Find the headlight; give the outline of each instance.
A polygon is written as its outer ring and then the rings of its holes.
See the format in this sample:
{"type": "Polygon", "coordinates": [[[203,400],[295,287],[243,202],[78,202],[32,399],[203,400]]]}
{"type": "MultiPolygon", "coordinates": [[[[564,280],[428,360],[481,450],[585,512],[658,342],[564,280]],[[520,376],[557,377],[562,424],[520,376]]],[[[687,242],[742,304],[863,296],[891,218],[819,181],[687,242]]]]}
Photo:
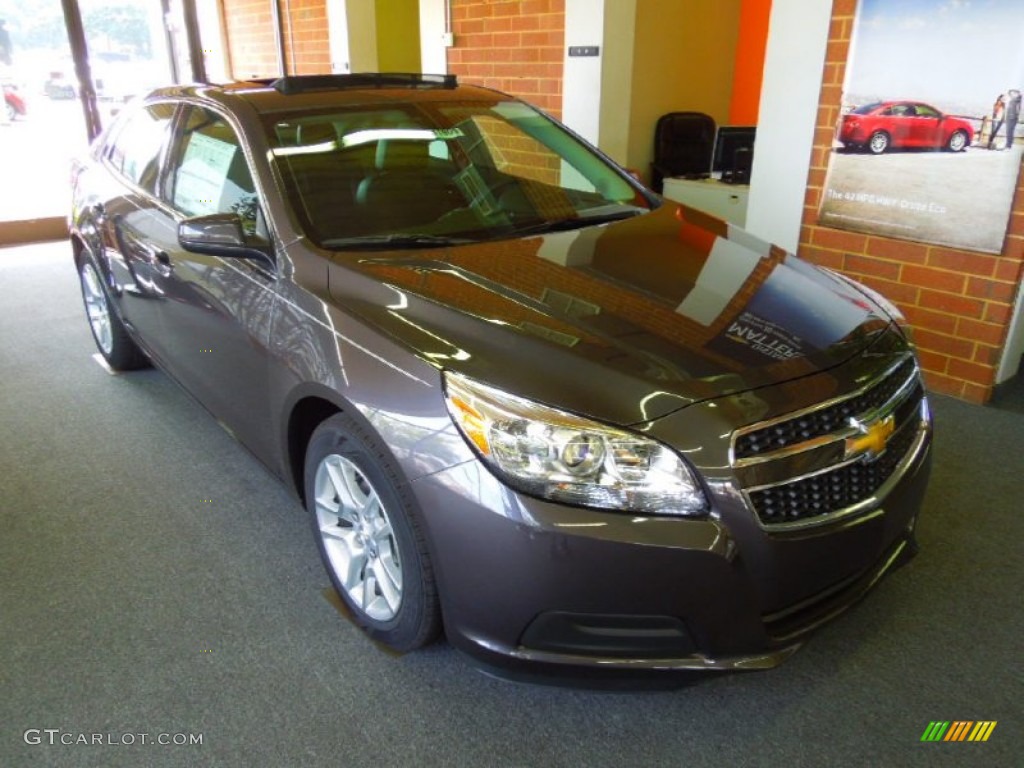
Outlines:
{"type": "Polygon", "coordinates": [[[510,486],[525,493],[569,504],[647,514],[695,516],[707,513],[706,499],[694,476],[677,454],[661,443],[487,387],[453,373],[444,374],[448,410],[461,432],[497,476],[510,486]]]}

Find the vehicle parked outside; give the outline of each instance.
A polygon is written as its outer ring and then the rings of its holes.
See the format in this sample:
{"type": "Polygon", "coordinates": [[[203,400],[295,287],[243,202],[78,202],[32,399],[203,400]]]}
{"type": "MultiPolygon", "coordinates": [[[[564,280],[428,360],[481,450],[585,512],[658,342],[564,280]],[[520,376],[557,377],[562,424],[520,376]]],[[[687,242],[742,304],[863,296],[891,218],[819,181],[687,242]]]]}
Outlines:
{"type": "Polygon", "coordinates": [[[2,88],[4,99],[4,106],[7,120],[12,121],[27,114],[27,107],[24,99],[17,85],[11,82],[3,82],[0,86],[2,88]]]}
{"type": "Polygon", "coordinates": [[[126,371],[156,361],[301,497],[329,577],[362,629],[401,652],[421,647],[443,631],[452,644],[493,666],[581,672],[750,669],[775,666],[915,551],[914,531],[930,468],[931,416],[900,312],[879,295],[692,209],[665,202],[559,123],[511,96],[440,75],[305,76],[160,90],[125,109],[74,171],[71,241],[90,327],[108,366],[126,371]]]}
{"type": "Polygon", "coordinates": [[[943,114],[935,108],[922,102],[906,101],[882,101],[859,106],[842,116],[837,138],[846,147],[852,149],[865,149],[874,154],[881,154],[889,150],[914,148],[929,149],[945,149],[952,152],[964,151],[973,142],[974,130],[970,122],[961,118],[943,114]]]}

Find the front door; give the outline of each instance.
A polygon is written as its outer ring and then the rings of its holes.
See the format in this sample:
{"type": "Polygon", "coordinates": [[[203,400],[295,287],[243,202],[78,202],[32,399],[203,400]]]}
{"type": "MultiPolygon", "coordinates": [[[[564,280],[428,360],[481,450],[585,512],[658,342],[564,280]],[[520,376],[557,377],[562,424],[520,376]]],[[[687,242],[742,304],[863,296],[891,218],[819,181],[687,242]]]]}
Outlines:
{"type": "Polygon", "coordinates": [[[157,255],[161,267],[159,283],[164,293],[161,318],[170,372],[257,455],[266,460],[270,450],[270,417],[268,411],[268,370],[267,347],[275,296],[276,271],[272,259],[225,258],[187,252],[177,242],[177,224],[185,218],[218,213],[235,213],[252,242],[270,249],[251,173],[236,132],[222,116],[203,108],[189,107],[173,140],[165,182],[164,228],[157,255]]]}

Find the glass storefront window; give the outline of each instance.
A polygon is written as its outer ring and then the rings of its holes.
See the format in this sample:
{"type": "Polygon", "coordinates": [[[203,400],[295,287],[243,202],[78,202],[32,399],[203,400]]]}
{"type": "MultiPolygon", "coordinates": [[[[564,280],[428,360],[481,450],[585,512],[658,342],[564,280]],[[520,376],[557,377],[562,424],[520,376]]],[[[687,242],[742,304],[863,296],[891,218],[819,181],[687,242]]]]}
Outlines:
{"type": "MultiPolygon", "coordinates": [[[[78,83],[67,34],[61,0],[0,0],[0,17],[4,25],[0,37],[0,81],[3,85],[5,102],[0,121],[0,217],[5,222],[67,216],[70,159],[86,150],[88,141],[78,83]]],[[[180,2],[167,3],[171,18],[166,26],[162,0],[78,0],[89,53],[90,66],[101,119],[105,126],[128,100],[153,88],[173,82],[170,48],[187,51],[181,25],[173,20],[180,17],[180,2]]]]}

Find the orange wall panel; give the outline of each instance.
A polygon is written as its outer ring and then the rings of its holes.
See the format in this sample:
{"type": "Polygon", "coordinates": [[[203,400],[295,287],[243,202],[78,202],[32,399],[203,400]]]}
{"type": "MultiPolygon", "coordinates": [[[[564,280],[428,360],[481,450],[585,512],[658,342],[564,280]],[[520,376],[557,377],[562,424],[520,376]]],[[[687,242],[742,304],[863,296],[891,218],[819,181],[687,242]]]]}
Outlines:
{"type": "Polygon", "coordinates": [[[729,116],[729,122],[734,125],[757,125],[765,54],[768,36],[771,0],[742,0],[740,22],[729,116]]]}

